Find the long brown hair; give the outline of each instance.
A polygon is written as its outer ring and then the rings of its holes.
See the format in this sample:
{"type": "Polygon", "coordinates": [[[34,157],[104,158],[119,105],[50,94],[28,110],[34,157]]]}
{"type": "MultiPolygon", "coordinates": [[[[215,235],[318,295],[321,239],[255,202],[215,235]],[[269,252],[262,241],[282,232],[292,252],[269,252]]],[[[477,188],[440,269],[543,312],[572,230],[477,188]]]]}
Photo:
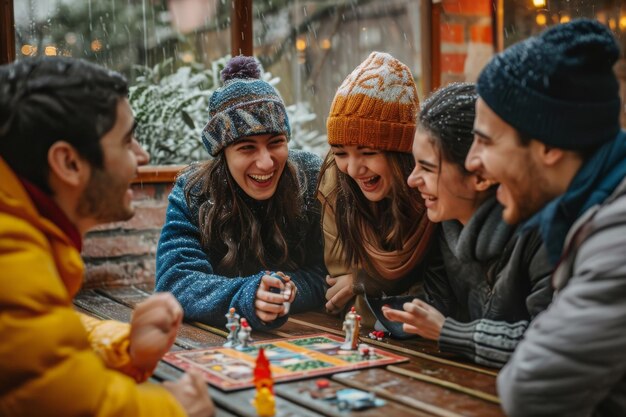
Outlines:
{"type": "MultiPolygon", "coordinates": [[[[366,238],[363,234],[363,230],[373,230],[380,240],[371,244],[389,251],[400,249],[409,236],[413,235],[420,226],[420,221],[425,215],[424,203],[418,191],[409,187],[406,180],[413,169],[414,162],[411,154],[387,151],[383,153],[388,162],[392,176],[390,196],[378,202],[371,202],[365,197],[355,181],[350,176],[338,170],[332,151],[330,151],[321,167],[319,185],[327,170],[337,175],[336,184],[325,197],[326,201],[335,202],[334,211],[338,237],[330,251],[334,251],[341,246],[343,258],[348,265],[358,265],[374,276],[378,275],[365,249],[359,242],[363,242],[366,238]]],[[[324,204],[323,210],[334,209],[324,204]]],[[[320,189],[318,184],[318,194],[320,189]]]]}
{"type": "Polygon", "coordinates": [[[213,159],[189,169],[183,174],[189,177],[184,189],[186,201],[192,212],[197,214],[201,243],[204,250],[212,256],[218,273],[229,276],[241,276],[253,274],[263,269],[273,269],[277,266],[284,270],[293,270],[303,263],[305,254],[302,246],[298,221],[303,215],[304,198],[294,165],[288,160],[282,174],[275,193],[269,200],[257,201],[248,196],[239,187],[229,171],[223,151],[213,159]]]}

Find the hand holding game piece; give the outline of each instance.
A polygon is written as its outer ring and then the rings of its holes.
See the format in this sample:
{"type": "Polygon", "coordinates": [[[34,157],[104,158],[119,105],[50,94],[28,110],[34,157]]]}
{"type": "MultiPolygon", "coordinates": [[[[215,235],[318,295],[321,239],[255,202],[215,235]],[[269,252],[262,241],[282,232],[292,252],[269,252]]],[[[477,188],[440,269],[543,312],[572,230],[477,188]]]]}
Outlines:
{"type": "Polygon", "coordinates": [[[330,286],[326,293],[326,298],[328,301],[325,306],[327,312],[334,314],[338,314],[350,301],[355,296],[352,290],[353,282],[353,274],[340,275],[342,276],[333,277],[327,276],[326,279],[327,284],[330,286]]]}
{"type": "Polygon", "coordinates": [[[132,365],[143,372],[152,372],[163,355],[168,352],[175,339],[183,317],[183,310],[177,300],[169,293],[158,293],[149,297],[143,302],[137,305],[132,315],[131,322],[129,351],[132,365]]]}
{"type": "Polygon", "coordinates": [[[201,374],[194,370],[188,370],[183,377],[176,381],[167,381],[162,384],[176,399],[182,406],[188,417],[212,417],[216,411],[214,405],[208,394],[207,386],[201,374]]]}
{"type": "MultiPolygon", "coordinates": [[[[271,322],[281,315],[285,314],[284,298],[285,284],[281,276],[272,276],[268,273],[262,277],[259,287],[256,294],[255,305],[256,315],[264,322],[271,322]]],[[[292,296],[296,296],[294,292],[292,296]]]]}
{"type": "Polygon", "coordinates": [[[411,303],[404,303],[403,307],[404,311],[392,309],[386,306],[382,306],[382,312],[387,319],[403,323],[403,330],[408,333],[417,334],[427,339],[434,340],[438,340],[440,336],[443,325],[445,321],[445,317],[436,309],[423,301],[415,298],[411,303]]]}

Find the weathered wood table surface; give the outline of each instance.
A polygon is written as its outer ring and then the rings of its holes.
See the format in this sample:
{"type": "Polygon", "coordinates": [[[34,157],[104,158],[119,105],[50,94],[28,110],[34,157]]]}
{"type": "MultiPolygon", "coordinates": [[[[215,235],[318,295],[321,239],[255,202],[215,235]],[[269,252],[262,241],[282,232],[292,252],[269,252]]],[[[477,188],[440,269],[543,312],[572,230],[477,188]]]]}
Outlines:
{"type": "MultiPolygon", "coordinates": [[[[333,384],[369,391],[386,400],[387,404],[381,407],[358,411],[339,411],[337,407],[303,394],[315,383],[315,379],[275,384],[276,417],[297,416],[301,417],[316,416],[344,417],[349,416],[384,416],[388,417],[421,416],[457,417],[462,416],[490,417],[502,415],[495,389],[496,371],[463,361],[456,357],[438,352],[436,344],[422,339],[374,341],[366,337],[362,341],[409,358],[409,363],[336,374],[329,377],[333,384]]],[[[133,307],[150,294],[150,289],[137,287],[89,290],[81,292],[75,302],[77,310],[102,319],[113,319],[129,322],[133,307]]],[[[270,332],[253,332],[256,341],[324,332],[343,336],[341,319],[323,313],[313,312],[293,315],[283,327],[270,332]]],[[[204,348],[223,345],[227,331],[197,323],[184,322],[172,350],[204,348]]],[[[208,386],[217,408],[216,416],[235,416],[256,417],[256,411],[251,402],[255,392],[251,389],[233,392],[227,392],[208,386]]],[[[153,378],[158,381],[179,378],[182,372],[162,361],[157,368],[153,378]]],[[[361,334],[367,335],[371,329],[362,329],[361,334]]]]}

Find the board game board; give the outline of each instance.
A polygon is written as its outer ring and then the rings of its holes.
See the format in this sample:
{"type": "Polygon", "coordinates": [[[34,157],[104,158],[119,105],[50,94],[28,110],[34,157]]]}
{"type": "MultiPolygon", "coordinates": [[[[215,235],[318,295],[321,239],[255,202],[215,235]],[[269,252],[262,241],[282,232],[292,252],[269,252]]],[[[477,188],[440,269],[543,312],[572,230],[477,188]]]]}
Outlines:
{"type": "Polygon", "coordinates": [[[220,347],[185,351],[171,352],[165,355],[164,361],[184,370],[194,368],[201,372],[208,383],[225,391],[229,391],[253,387],[253,372],[259,347],[264,348],[265,354],[271,364],[272,376],[275,382],[289,381],[353,370],[404,362],[407,358],[383,351],[368,345],[370,356],[364,357],[357,351],[348,351],[339,349],[344,339],[327,333],[258,342],[241,351],[232,348],[220,347]]]}

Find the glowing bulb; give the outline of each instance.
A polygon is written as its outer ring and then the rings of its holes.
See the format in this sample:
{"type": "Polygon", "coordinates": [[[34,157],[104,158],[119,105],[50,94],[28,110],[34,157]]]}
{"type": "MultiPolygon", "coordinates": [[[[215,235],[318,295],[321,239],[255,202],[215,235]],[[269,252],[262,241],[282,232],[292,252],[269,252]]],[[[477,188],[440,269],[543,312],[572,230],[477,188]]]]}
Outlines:
{"type": "Polygon", "coordinates": [[[57,48],[54,46],[46,46],[44,50],[44,54],[47,56],[56,56],[57,54],[57,48]]]}
{"type": "Polygon", "coordinates": [[[533,0],[533,5],[537,8],[542,8],[546,7],[546,0],[533,0]]]}
{"type": "Polygon", "coordinates": [[[90,46],[92,51],[97,52],[101,50],[102,48],[102,44],[100,40],[96,39],[92,41],[90,46]]]}
{"type": "Polygon", "coordinates": [[[570,21],[571,19],[569,15],[563,15],[560,19],[560,23],[566,23],[570,21]]]}
{"type": "Polygon", "coordinates": [[[626,16],[621,16],[619,20],[619,26],[621,30],[626,30],[626,16]]]}
{"type": "Polygon", "coordinates": [[[614,18],[610,18],[608,21],[608,24],[611,30],[615,30],[617,26],[617,23],[615,19],[614,18]]]}
{"type": "Polygon", "coordinates": [[[321,48],[325,50],[326,50],[330,49],[332,45],[330,40],[328,39],[323,39],[321,43],[321,48]]]}
{"type": "Polygon", "coordinates": [[[306,48],[307,47],[306,42],[304,39],[297,39],[296,44],[296,49],[299,51],[304,51],[306,48]]]}
{"type": "Polygon", "coordinates": [[[32,45],[26,44],[21,47],[21,51],[23,55],[31,56],[35,51],[35,49],[32,45]]]}
{"type": "Polygon", "coordinates": [[[542,13],[541,13],[536,16],[536,23],[541,26],[542,26],[546,25],[547,21],[546,15],[542,13]]]}

